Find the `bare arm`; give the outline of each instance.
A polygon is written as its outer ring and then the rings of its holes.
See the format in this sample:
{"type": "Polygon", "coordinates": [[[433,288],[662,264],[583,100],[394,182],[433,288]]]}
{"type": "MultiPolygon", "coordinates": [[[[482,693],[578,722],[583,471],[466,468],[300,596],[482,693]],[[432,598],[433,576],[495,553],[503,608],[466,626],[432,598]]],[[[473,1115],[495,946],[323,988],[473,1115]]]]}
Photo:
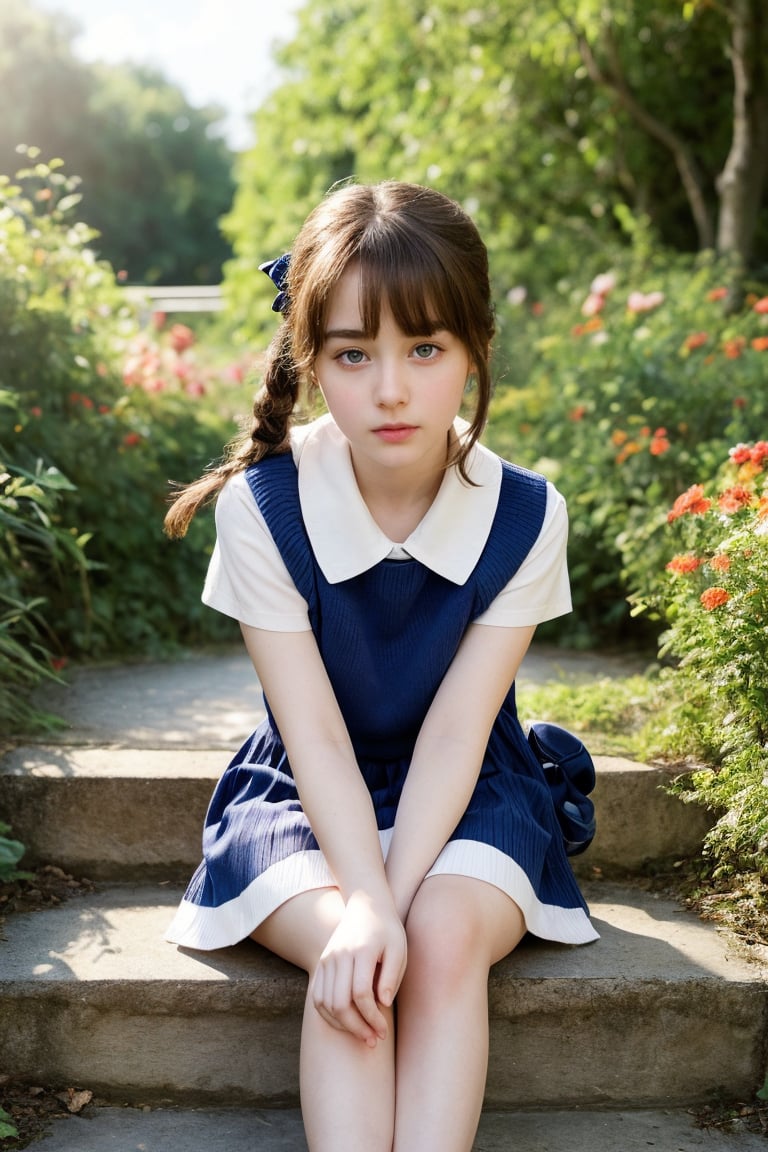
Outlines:
{"type": "Polygon", "coordinates": [[[465,811],[478,777],[493,723],[533,637],[535,627],[506,628],[473,623],[468,630],[423,722],[399,805],[386,868],[399,916],[405,921],[415,893],[465,811]]]}
{"type": "Polygon", "coordinates": [[[353,748],[312,632],[272,632],[241,625],[243,636],[283,740],[303,808],[346,905],[345,915],[330,941],[314,979],[313,991],[316,1007],[328,1022],[355,1033],[368,1042],[385,1034],[385,1023],[374,996],[387,1006],[393,1001],[405,966],[405,937],[387,881],[372,801],[359,770],[353,748]]]}

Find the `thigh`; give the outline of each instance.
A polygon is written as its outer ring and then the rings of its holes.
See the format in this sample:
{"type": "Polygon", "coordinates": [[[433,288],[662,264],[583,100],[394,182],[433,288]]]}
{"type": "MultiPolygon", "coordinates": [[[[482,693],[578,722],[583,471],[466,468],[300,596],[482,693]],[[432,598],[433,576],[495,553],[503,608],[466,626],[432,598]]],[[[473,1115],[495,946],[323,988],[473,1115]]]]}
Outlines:
{"type": "Polygon", "coordinates": [[[308,972],[313,971],[331,935],[338,924],[344,909],[343,900],[337,888],[321,888],[307,891],[289,899],[259,925],[251,935],[254,940],[278,955],[308,972]]]}
{"type": "Polygon", "coordinates": [[[458,959],[462,955],[468,959],[473,956],[489,967],[513,950],[526,933],[525,920],[519,907],[505,892],[486,881],[461,875],[441,874],[426,878],[416,893],[406,923],[410,956],[413,948],[426,949],[433,953],[443,950],[458,959]]]}

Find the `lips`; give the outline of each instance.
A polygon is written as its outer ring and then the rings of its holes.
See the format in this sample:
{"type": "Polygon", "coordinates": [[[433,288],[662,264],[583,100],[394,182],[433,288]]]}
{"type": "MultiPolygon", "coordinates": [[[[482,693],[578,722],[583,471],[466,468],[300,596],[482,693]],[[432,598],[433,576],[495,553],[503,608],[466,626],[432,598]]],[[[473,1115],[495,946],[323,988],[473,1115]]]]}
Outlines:
{"type": "Polygon", "coordinates": [[[373,430],[375,435],[380,439],[390,443],[400,443],[410,438],[417,430],[415,426],[400,424],[388,424],[377,427],[373,430]]]}

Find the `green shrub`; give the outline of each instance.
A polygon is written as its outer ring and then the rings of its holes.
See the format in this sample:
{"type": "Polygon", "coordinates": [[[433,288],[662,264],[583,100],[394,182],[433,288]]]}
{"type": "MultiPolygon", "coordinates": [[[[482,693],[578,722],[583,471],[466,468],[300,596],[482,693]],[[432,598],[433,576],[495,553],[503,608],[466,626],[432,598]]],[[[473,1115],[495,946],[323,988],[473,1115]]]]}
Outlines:
{"type": "Polygon", "coordinates": [[[768,441],[736,445],[714,482],[694,484],[678,497],[667,514],[668,562],[643,594],[634,598],[638,611],[654,607],[670,624],[662,639],[660,654],[675,661],[674,669],[667,671],[669,695],[676,701],[676,720],[665,736],[668,748],[696,756],[707,765],[680,784],[682,794],[717,811],[720,817],[707,839],[706,848],[716,863],[716,872],[753,869],[768,877],[768,470],[768,441]]]}
{"type": "Polygon", "coordinates": [[[768,417],[768,394],[764,384],[768,362],[768,316],[754,309],[759,296],[753,292],[735,313],[723,308],[727,270],[712,260],[676,260],[641,245],[634,254],[616,257],[613,272],[597,278],[591,286],[562,282],[551,303],[513,303],[501,309],[499,365],[504,380],[504,364],[514,365],[521,345],[526,378],[507,375],[494,400],[488,438],[492,446],[554,479],[568,500],[571,522],[569,551],[575,610],[571,618],[544,631],[576,645],[654,642],[660,626],[648,617],[632,622],[626,597],[641,588],[665,555],[665,511],[678,492],[714,468],[732,442],[762,436],[768,417]]]}
{"type": "Polygon", "coordinates": [[[42,164],[31,149],[31,163],[14,182],[0,177],[0,314],[4,335],[0,348],[0,659],[3,668],[0,715],[4,733],[14,732],[33,715],[24,702],[28,690],[67,661],[122,654],[138,657],[161,654],[179,645],[230,639],[235,633],[232,624],[201,606],[200,592],[214,537],[212,517],[200,517],[183,546],[166,540],[161,528],[171,481],[193,480],[217,456],[236,429],[236,415],[251,406],[244,379],[250,364],[230,364],[231,356],[197,349],[190,329],[158,319],[143,333],[110,268],[95,258],[90,248],[95,233],[76,220],[77,182],[62,173],[59,161],[42,164]]]}

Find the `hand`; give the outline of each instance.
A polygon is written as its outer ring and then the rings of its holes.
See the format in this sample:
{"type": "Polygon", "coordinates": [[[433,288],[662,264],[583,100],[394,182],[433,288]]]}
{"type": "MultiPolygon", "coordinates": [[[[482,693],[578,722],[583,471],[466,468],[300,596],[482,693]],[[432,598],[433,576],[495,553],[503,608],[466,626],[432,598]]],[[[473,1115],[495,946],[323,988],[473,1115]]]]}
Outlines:
{"type": "Polygon", "coordinates": [[[365,893],[354,893],[350,898],[340,921],[328,942],[313,977],[312,998],[316,1009],[326,1022],[336,1029],[348,1031],[371,1047],[387,1036],[387,1021],[379,1006],[391,1007],[398,989],[406,966],[406,941],[405,930],[392,905],[379,905],[365,893]]]}

